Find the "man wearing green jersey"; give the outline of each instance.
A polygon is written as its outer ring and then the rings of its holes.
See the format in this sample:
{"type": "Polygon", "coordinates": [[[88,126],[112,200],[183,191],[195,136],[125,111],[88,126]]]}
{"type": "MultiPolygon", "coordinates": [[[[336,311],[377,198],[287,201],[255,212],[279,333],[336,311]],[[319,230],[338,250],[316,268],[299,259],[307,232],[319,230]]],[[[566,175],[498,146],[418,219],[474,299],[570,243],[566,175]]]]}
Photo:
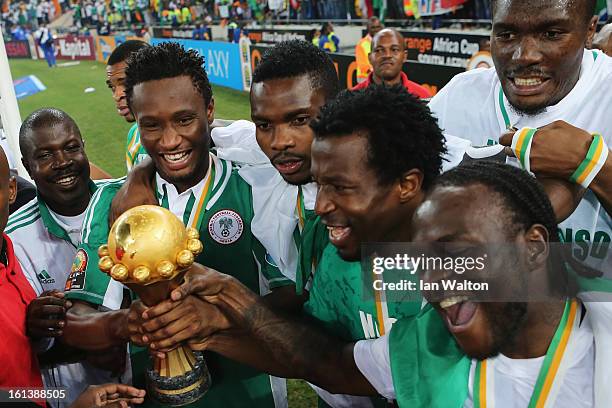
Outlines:
{"type": "Polygon", "coordinates": [[[118,114],[124,118],[126,122],[133,124],[128,132],[126,146],[126,154],[125,159],[128,172],[137,164],[147,157],[148,155],[140,140],[140,134],[136,120],[128,105],[125,93],[125,73],[128,58],[137,52],[141,49],[150,46],[146,43],[139,40],[128,40],[119,45],[111,54],[108,59],[106,69],[106,82],[112,93],[118,114]]]}
{"type": "MultiPolygon", "coordinates": [[[[9,217],[6,232],[13,242],[15,254],[29,283],[39,297],[34,300],[28,310],[28,335],[34,340],[38,341],[41,367],[45,386],[51,388],[64,388],[68,391],[64,400],[47,400],[52,407],[62,407],[71,404],[88,385],[114,381],[110,371],[93,368],[90,362],[99,357],[99,353],[89,353],[87,361],[83,353],[73,351],[67,360],[61,346],[53,341],[53,337],[61,337],[65,304],[61,294],[80,241],[82,224],[86,209],[93,194],[104,181],[94,182],[90,179],[90,167],[79,128],[72,118],[65,112],[51,107],[33,111],[24,121],[20,129],[19,141],[23,164],[36,186],[37,196],[9,217]]],[[[104,355],[112,355],[111,350],[103,350],[104,355]]]]}
{"type": "MultiPolygon", "coordinates": [[[[203,59],[194,50],[186,51],[176,43],[165,43],[159,46],[142,49],[131,61],[126,70],[126,97],[141,131],[141,141],[151,156],[156,170],[155,187],[159,204],[169,209],[187,225],[198,229],[205,249],[195,260],[234,276],[255,292],[266,296],[272,302],[295,290],[291,280],[280,274],[261,243],[252,235],[250,226],[253,213],[251,189],[233,170],[232,164],[209,153],[208,128],[214,117],[214,103],[210,86],[203,65],[203,59]]],[[[67,296],[74,304],[67,314],[67,322],[62,338],[65,343],[88,350],[119,344],[128,340],[128,310],[120,307],[130,304],[131,296],[125,296],[123,287],[98,269],[97,248],[107,240],[110,203],[123,182],[119,181],[104,186],[96,192],[85,216],[82,240],[73,263],[72,272],[66,283],[67,296]]],[[[222,407],[262,406],[269,407],[286,405],[283,382],[245,366],[212,354],[207,357],[213,380],[211,390],[193,406],[222,407]]],[[[142,385],[148,354],[144,349],[130,348],[134,385],[142,385]]],[[[193,297],[189,303],[172,309],[171,314],[183,316],[186,309],[206,307],[203,303],[193,297]]],[[[191,326],[192,320],[182,319],[175,329],[181,330],[191,326]]],[[[137,310],[142,307],[138,301],[130,306],[137,310]]],[[[148,399],[144,405],[155,403],[148,399]]]]}

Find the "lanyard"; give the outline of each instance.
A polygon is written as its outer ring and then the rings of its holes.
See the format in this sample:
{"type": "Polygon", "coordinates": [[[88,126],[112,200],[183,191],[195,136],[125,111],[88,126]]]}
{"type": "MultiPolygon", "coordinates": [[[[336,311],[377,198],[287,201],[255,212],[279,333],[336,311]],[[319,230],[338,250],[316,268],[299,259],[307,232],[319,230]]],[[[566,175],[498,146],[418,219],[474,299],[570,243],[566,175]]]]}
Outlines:
{"type": "Polygon", "coordinates": [[[303,230],[305,223],[305,211],[303,195],[302,188],[301,186],[298,186],[298,193],[296,207],[298,215],[299,224],[299,228],[300,232],[303,230]]]}
{"type": "MultiPolygon", "coordinates": [[[[196,207],[196,211],[193,217],[190,227],[191,227],[199,231],[202,223],[207,205],[211,197],[211,193],[215,176],[215,166],[212,157],[209,157],[210,165],[209,170],[207,173],[202,191],[196,207]]],[[[183,224],[188,225],[195,202],[195,197],[192,192],[185,209],[183,216],[183,224]]],[[[164,194],[161,202],[161,206],[169,210],[169,205],[167,192],[164,185],[164,194]]]]}
{"type": "MultiPolygon", "coordinates": [[[[575,299],[566,302],[563,314],[559,325],[550,344],[539,372],[537,380],[528,407],[531,408],[539,408],[544,407],[560,365],[562,359],[567,347],[569,338],[577,315],[577,302],[575,299]]],[[[473,392],[474,408],[487,408],[487,360],[477,362],[473,387],[473,392]]]]}

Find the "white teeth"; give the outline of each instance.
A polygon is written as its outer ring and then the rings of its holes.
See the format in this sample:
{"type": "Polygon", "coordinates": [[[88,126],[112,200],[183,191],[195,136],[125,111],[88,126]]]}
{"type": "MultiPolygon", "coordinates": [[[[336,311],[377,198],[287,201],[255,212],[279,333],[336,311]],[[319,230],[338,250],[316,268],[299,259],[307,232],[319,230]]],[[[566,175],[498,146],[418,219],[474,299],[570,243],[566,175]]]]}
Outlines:
{"type": "Polygon", "coordinates": [[[76,178],[76,176],[72,176],[68,177],[64,177],[56,181],[57,184],[66,185],[71,184],[76,178]]]}
{"type": "Polygon", "coordinates": [[[188,153],[189,152],[181,152],[183,153],[169,154],[164,154],[163,156],[166,160],[174,162],[179,161],[187,157],[188,153]]]}
{"type": "Polygon", "coordinates": [[[468,300],[468,298],[464,296],[452,296],[441,301],[440,303],[440,307],[444,309],[448,308],[454,305],[468,300]]]}
{"type": "Polygon", "coordinates": [[[340,237],[343,233],[346,227],[327,226],[329,233],[332,238],[336,238],[340,237]]]}
{"type": "Polygon", "coordinates": [[[541,84],[543,79],[539,78],[520,78],[516,77],[515,76],[514,81],[518,86],[536,86],[541,84]]]}

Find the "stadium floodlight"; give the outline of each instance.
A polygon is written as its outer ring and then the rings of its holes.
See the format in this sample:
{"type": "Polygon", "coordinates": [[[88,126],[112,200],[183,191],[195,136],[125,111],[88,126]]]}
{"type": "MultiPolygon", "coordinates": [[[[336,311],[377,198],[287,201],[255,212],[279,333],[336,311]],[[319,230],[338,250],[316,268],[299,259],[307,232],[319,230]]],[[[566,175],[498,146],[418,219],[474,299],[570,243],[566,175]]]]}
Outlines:
{"type": "Polygon", "coordinates": [[[18,140],[19,131],[21,124],[21,118],[15,92],[2,32],[0,31],[0,116],[3,129],[13,156],[18,173],[22,177],[31,180],[22,163],[18,140]]]}

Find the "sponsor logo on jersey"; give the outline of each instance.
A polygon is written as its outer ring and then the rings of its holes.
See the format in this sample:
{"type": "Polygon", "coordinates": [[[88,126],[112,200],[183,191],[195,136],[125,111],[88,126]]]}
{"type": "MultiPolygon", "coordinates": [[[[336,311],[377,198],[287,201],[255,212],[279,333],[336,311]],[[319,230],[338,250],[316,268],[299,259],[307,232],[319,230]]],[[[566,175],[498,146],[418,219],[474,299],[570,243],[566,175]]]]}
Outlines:
{"type": "Polygon", "coordinates": [[[37,276],[41,284],[51,284],[55,283],[55,279],[52,278],[47,271],[43,269],[37,276]]]}
{"type": "Polygon", "coordinates": [[[73,290],[81,290],[84,288],[86,271],[88,259],[87,252],[83,249],[79,249],[76,254],[71,268],[71,272],[67,280],[65,288],[66,291],[73,290]]]}
{"type": "Polygon", "coordinates": [[[234,243],[241,237],[244,228],[243,221],[239,214],[233,210],[225,209],[217,212],[210,218],[208,225],[208,230],[212,239],[217,242],[225,245],[234,243]]]}

